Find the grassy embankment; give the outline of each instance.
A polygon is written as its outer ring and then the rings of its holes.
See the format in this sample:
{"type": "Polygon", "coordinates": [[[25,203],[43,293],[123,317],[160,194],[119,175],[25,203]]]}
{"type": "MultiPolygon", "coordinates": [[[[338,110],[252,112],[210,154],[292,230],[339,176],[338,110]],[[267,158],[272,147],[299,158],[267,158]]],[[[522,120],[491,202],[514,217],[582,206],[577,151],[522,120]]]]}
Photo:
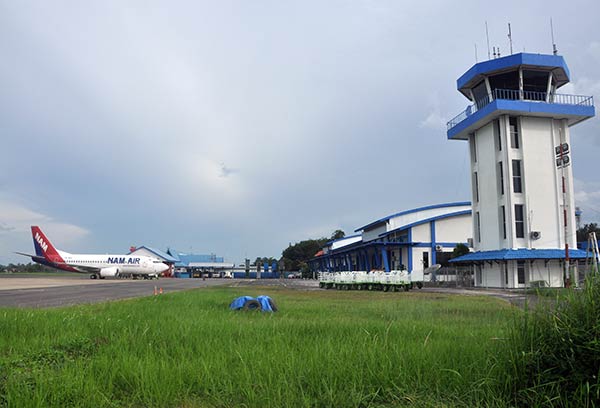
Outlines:
{"type": "Polygon", "coordinates": [[[309,406],[504,406],[502,387],[494,378],[502,378],[496,358],[506,332],[506,324],[516,312],[507,304],[495,299],[412,293],[391,293],[316,291],[308,292],[266,289],[245,290],[220,288],[178,293],[127,301],[57,309],[35,310],[0,309],[0,406],[88,406],[92,407],[127,406],[195,407],[246,406],[294,407],[309,406]],[[282,310],[274,314],[229,311],[227,306],[235,296],[270,294],[282,310]]]}

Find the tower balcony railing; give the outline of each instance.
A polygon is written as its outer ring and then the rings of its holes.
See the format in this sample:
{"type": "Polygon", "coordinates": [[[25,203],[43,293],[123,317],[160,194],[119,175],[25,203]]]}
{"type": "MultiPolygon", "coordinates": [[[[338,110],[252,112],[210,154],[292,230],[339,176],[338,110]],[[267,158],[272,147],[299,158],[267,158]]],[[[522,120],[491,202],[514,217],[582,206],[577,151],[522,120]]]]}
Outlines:
{"type": "Polygon", "coordinates": [[[491,93],[482,98],[476,100],[474,104],[470,105],[463,111],[452,119],[447,122],[447,130],[451,129],[466,119],[471,115],[489,104],[496,99],[501,100],[519,100],[531,102],[535,102],[552,104],[571,105],[594,106],[593,96],[562,94],[557,94],[544,92],[506,89],[494,89],[491,93]]]}

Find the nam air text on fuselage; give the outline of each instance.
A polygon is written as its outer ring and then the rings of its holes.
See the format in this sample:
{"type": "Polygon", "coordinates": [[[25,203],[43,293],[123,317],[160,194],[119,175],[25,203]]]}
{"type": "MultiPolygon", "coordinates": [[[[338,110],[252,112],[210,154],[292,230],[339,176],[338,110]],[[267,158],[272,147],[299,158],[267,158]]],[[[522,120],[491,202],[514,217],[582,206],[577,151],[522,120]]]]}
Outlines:
{"type": "Polygon", "coordinates": [[[107,263],[110,264],[118,264],[135,265],[139,265],[140,263],[140,258],[119,257],[108,257],[107,259],[107,263]]]}

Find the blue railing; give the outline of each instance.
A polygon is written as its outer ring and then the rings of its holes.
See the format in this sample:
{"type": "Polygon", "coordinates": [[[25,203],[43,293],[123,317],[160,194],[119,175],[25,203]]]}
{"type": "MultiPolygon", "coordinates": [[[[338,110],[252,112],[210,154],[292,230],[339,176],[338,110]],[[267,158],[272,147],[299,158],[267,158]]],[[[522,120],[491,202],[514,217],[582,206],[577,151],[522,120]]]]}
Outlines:
{"type": "Polygon", "coordinates": [[[450,130],[478,110],[481,109],[496,99],[509,100],[514,100],[535,101],[543,103],[570,105],[594,106],[593,100],[593,96],[558,94],[534,91],[525,91],[505,89],[494,89],[492,93],[475,101],[475,103],[469,106],[462,112],[447,122],[447,129],[450,130]]]}

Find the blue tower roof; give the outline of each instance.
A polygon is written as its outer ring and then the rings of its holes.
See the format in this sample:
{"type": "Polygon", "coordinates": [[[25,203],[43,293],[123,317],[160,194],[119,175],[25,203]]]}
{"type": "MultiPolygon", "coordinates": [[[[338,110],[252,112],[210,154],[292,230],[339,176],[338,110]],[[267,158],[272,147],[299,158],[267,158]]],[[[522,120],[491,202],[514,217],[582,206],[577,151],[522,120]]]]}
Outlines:
{"type": "Polygon", "coordinates": [[[563,56],[553,55],[520,53],[504,57],[478,63],[473,66],[457,80],[457,89],[468,98],[472,99],[468,91],[478,82],[483,79],[483,75],[490,75],[517,68],[545,70],[551,70],[556,83],[557,89],[570,81],[570,73],[563,56]]]}
{"type": "Polygon", "coordinates": [[[457,89],[473,103],[447,123],[447,138],[467,140],[469,134],[501,115],[524,115],[568,120],[569,127],[595,115],[593,96],[556,94],[556,90],[570,81],[569,70],[563,57],[556,55],[548,55],[520,53],[475,64],[457,80],[457,89]]]}

